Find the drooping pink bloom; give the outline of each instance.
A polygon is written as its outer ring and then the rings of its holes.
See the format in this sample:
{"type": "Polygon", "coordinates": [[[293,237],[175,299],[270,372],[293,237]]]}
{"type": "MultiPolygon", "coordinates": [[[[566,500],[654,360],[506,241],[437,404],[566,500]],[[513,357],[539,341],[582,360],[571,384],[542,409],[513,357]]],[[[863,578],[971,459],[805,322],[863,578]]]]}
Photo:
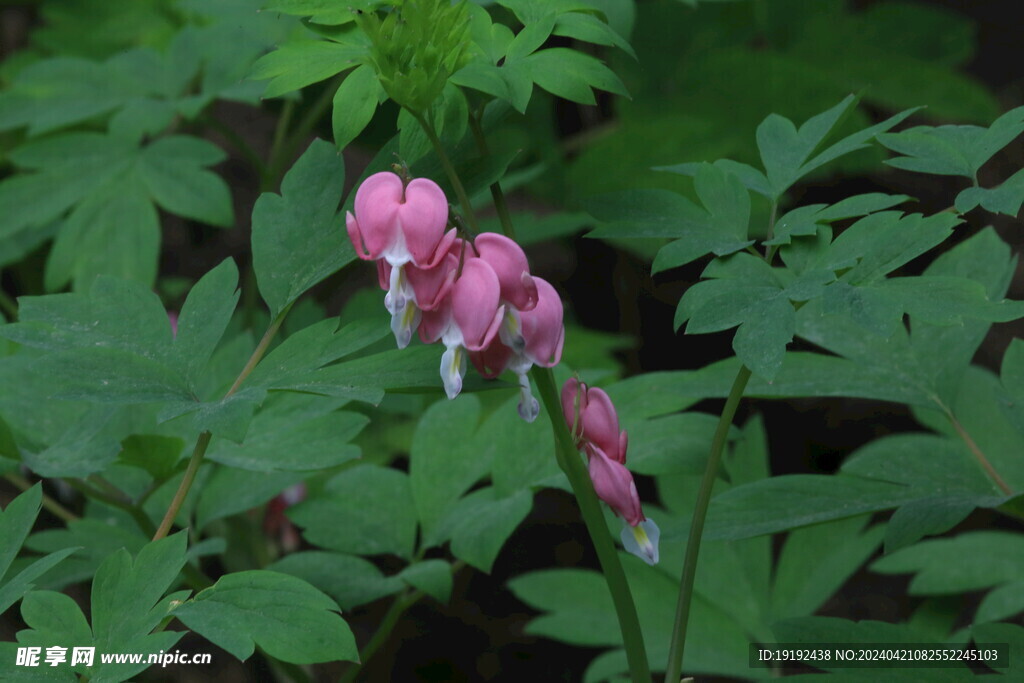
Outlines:
{"type": "MultiPolygon", "coordinates": [[[[421,312],[434,310],[439,307],[454,283],[458,264],[457,260],[452,254],[446,254],[435,267],[427,269],[418,268],[410,263],[401,268],[396,283],[395,291],[389,291],[385,298],[385,305],[392,315],[391,328],[395,336],[398,348],[404,348],[409,344],[413,333],[421,321],[421,312]],[[400,300],[402,307],[396,307],[396,299],[400,300]]],[[[382,258],[377,261],[379,283],[383,289],[388,290],[392,282],[392,274],[396,270],[382,258]]]]}
{"type": "Polygon", "coordinates": [[[465,351],[481,351],[494,341],[505,313],[505,306],[500,303],[500,283],[492,268],[484,260],[474,257],[468,258],[464,257],[461,274],[452,286],[449,295],[443,298],[435,309],[424,313],[419,326],[420,337],[426,344],[441,340],[447,349],[442,357],[441,374],[447,395],[451,400],[461,392],[462,382],[466,367],[465,351]]]}
{"type": "Polygon", "coordinates": [[[574,378],[570,378],[563,387],[561,399],[563,414],[574,435],[585,449],[598,448],[610,458],[620,463],[625,464],[628,441],[627,433],[619,430],[618,416],[610,397],[600,388],[590,387],[574,378]]]}
{"type": "Polygon", "coordinates": [[[537,304],[537,287],[529,272],[528,261],[521,247],[514,241],[506,236],[495,233],[482,233],[474,239],[473,244],[480,258],[484,259],[494,270],[500,282],[502,300],[510,304],[517,310],[521,312],[532,310],[537,304]]]}
{"type": "Polygon", "coordinates": [[[596,495],[627,523],[621,534],[624,548],[652,565],[658,562],[658,544],[660,533],[656,524],[644,516],[633,476],[625,466],[627,442],[626,431],[620,431],[617,413],[608,395],[601,389],[589,387],[575,378],[570,378],[563,387],[561,397],[563,415],[577,444],[587,455],[589,472],[596,495]]]}
{"type": "Polygon", "coordinates": [[[633,476],[623,464],[609,457],[598,448],[592,447],[589,452],[588,470],[596,493],[613,511],[631,526],[635,526],[645,520],[633,476]]]}
{"type": "Polygon", "coordinates": [[[354,204],[355,214],[348,213],[346,217],[347,231],[358,256],[365,260],[385,259],[393,268],[411,262],[419,268],[432,268],[455,238],[455,231],[445,232],[449,211],[447,199],[438,185],[427,178],[416,178],[406,185],[398,175],[390,172],[380,172],[367,178],[357,190],[354,204]]]}
{"type": "Polygon", "coordinates": [[[368,177],[357,190],[354,204],[355,214],[346,214],[347,232],[357,254],[363,260],[378,260],[378,275],[388,293],[384,302],[392,317],[392,326],[400,349],[408,344],[422,306],[407,306],[415,286],[406,275],[407,264],[429,273],[445,258],[456,235],[455,229],[445,232],[448,218],[448,202],[438,184],[426,178],[417,178],[406,184],[395,173],[381,172],[368,177]],[[386,275],[387,287],[382,281],[386,275]]]}
{"type": "Polygon", "coordinates": [[[533,277],[537,298],[532,309],[520,312],[511,307],[507,307],[498,339],[483,351],[470,353],[470,358],[477,370],[486,378],[494,378],[509,369],[517,375],[521,392],[519,407],[520,417],[531,423],[539,413],[539,403],[533,395],[527,374],[533,365],[552,367],[560,361],[564,342],[563,307],[558,292],[542,278],[533,277]]]}

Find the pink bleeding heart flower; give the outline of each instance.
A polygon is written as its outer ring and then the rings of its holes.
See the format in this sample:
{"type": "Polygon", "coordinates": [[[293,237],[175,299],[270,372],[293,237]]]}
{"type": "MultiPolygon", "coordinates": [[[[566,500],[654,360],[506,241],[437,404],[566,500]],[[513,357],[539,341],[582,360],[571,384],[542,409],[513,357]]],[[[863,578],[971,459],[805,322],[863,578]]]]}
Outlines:
{"type": "Polygon", "coordinates": [[[490,345],[495,338],[505,313],[505,306],[500,304],[500,284],[494,271],[485,261],[475,258],[465,258],[462,267],[462,272],[438,307],[424,313],[419,328],[420,337],[426,343],[432,343],[440,339],[446,348],[441,364],[441,374],[448,397],[452,400],[461,390],[466,367],[465,351],[480,351],[490,345]]]}
{"type": "Polygon", "coordinates": [[[359,186],[354,203],[355,214],[347,213],[346,226],[357,255],[364,260],[386,259],[391,266],[400,266],[410,262],[421,268],[432,268],[455,238],[455,231],[445,232],[449,211],[447,199],[438,185],[427,178],[416,178],[406,185],[398,175],[390,172],[380,172],[369,177],[359,186]]]}
{"type": "Polygon", "coordinates": [[[507,306],[498,339],[484,350],[470,354],[470,359],[481,375],[487,378],[495,378],[507,369],[517,374],[521,392],[521,398],[518,408],[520,416],[527,422],[532,422],[539,414],[540,408],[539,403],[533,395],[527,374],[533,365],[552,367],[560,361],[564,342],[563,309],[561,300],[555,288],[541,278],[532,278],[536,286],[537,300],[532,310],[520,312],[507,306]]]}
{"type": "Polygon", "coordinates": [[[536,306],[538,298],[537,287],[529,272],[529,265],[525,254],[520,246],[510,238],[496,233],[482,233],[475,238],[473,244],[480,257],[486,261],[494,270],[500,282],[502,300],[510,304],[520,312],[531,310],[536,306]]]}
{"type": "MultiPolygon", "coordinates": [[[[390,290],[385,298],[385,305],[392,314],[391,328],[395,336],[398,348],[405,348],[410,343],[413,332],[420,323],[423,311],[431,311],[439,307],[454,283],[458,262],[451,253],[445,255],[435,267],[423,270],[409,263],[402,267],[396,282],[397,295],[403,305],[399,308],[395,304],[396,293],[390,290]]],[[[378,279],[382,289],[389,289],[395,269],[383,259],[378,261],[378,279]]]]}
{"type": "Polygon", "coordinates": [[[634,526],[645,520],[632,474],[623,464],[607,456],[603,451],[596,447],[591,449],[589,456],[588,470],[598,497],[611,507],[614,512],[625,520],[630,526],[634,526]]]}
{"type": "Polygon", "coordinates": [[[574,435],[589,455],[592,448],[598,448],[610,458],[625,465],[628,440],[627,433],[619,430],[618,416],[610,397],[600,388],[590,387],[574,378],[570,378],[563,387],[561,399],[563,414],[574,435]]]}
{"type": "Polygon", "coordinates": [[[656,524],[644,516],[633,477],[625,466],[627,442],[626,431],[620,432],[617,413],[610,399],[603,390],[589,387],[573,377],[564,384],[561,396],[563,415],[576,441],[588,456],[588,470],[596,493],[626,524],[620,535],[625,549],[652,565],[657,563],[659,557],[658,544],[660,532],[656,524]]]}
{"type": "Polygon", "coordinates": [[[354,204],[355,214],[346,214],[347,232],[358,256],[365,260],[384,260],[391,268],[385,303],[391,314],[412,318],[414,314],[405,310],[409,287],[402,276],[407,263],[422,269],[432,269],[444,258],[455,238],[455,229],[445,232],[448,216],[448,202],[443,192],[437,184],[427,178],[417,178],[406,184],[395,173],[381,172],[368,177],[357,190],[354,204]]]}

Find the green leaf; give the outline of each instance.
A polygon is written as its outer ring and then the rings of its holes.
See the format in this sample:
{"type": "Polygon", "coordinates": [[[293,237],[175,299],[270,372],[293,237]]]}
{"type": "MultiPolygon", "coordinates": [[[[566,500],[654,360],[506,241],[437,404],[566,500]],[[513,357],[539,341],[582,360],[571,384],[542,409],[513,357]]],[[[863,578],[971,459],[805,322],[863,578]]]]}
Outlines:
{"type": "Polygon", "coordinates": [[[122,450],[118,458],[120,462],[140,468],[146,471],[156,480],[161,480],[169,476],[180,460],[186,446],[185,442],[182,438],[157,435],[140,435],[132,434],[121,442],[122,450]]]}
{"type": "Polygon", "coordinates": [[[327,549],[354,554],[371,555],[389,553],[408,559],[413,554],[416,538],[417,520],[408,478],[404,473],[397,470],[369,465],[364,465],[343,471],[329,480],[321,494],[315,495],[289,509],[287,516],[304,529],[303,534],[309,542],[327,549]]]}
{"type": "Polygon", "coordinates": [[[532,54],[543,45],[551,34],[556,20],[556,14],[548,14],[536,21],[526,24],[509,44],[505,52],[506,60],[517,60],[532,54]]]}
{"type": "Polygon", "coordinates": [[[28,593],[35,587],[31,582],[43,575],[67,557],[76,551],[75,547],[56,551],[36,560],[27,566],[15,576],[0,586],[0,614],[6,611],[9,607],[28,593]]]}
{"type": "Polygon", "coordinates": [[[269,570],[295,576],[308,582],[329,595],[346,611],[401,591],[404,585],[399,575],[386,577],[373,563],[357,556],[321,551],[303,551],[289,554],[269,566],[269,570]]]}
{"type": "Polygon", "coordinates": [[[602,195],[588,199],[585,204],[586,210],[601,224],[588,235],[592,237],[679,238],[689,229],[694,230],[703,226],[706,220],[705,213],[691,201],[677,193],[666,190],[640,189],[602,195]]]}
{"type": "Polygon", "coordinates": [[[517,405],[520,399],[518,394],[503,403],[483,422],[472,444],[482,461],[491,464],[491,476],[495,498],[506,498],[538,485],[560,474],[549,427],[541,419],[525,424],[518,413],[517,405]]]}
{"type": "Polygon", "coordinates": [[[577,12],[572,12],[559,15],[553,31],[555,35],[564,36],[594,44],[618,47],[637,60],[636,53],[625,38],[609,25],[594,15],[577,12]]]}
{"type": "Polygon", "coordinates": [[[186,560],[187,532],[183,531],[166,538],[151,542],[141,549],[133,560],[127,550],[122,549],[110,556],[98,569],[93,581],[91,597],[92,629],[97,645],[112,649],[146,635],[166,616],[166,609],[162,610],[157,604],[175,581],[186,560]]]}
{"type": "Polygon", "coordinates": [[[717,166],[705,163],[696,173],[694,181],[697,194],[710,216],[710,228],[717,233],[730,236],[739,241],[744,241],[747,236],[750,214],[750,202],[749,193],[736,175],[717,166]]]}
{"type": "Polygon", "coordinates": [[[970,187],[965,189],[958,194],[955,201],[955,208],[961,213],[965,213],[979,206],[993,213],[1001,213],[1016,218],[1024,201],[1024,168],[1011,176],[998,186],[993,188],[970,187]]]}
{"type": "Polygon", "coordinates": [[[479,451],[477,441],[473,439],[480,421],[480,402],[474,395],[468,395],[457,401],[440,400],[431,405],[422,415],[414,433],[410,453],[409,473],[411,492],[424,535],[429,538],[444,514],[457,504],[459,497],[490,470],[490,453],[479,451]]]}
{"type": "Polygon", "coordinates": [[[234,219],[231,194],[227,184],[220,176],[202,168],[222,162],[226,157],[223,151],[211,143],[195,137],[177,135],[161,138],[144,148],[140,157],[139,172],[154,202],[169,212],[217,226],[228,227],[234,224],[234,219]]]}
{"type": "Polygon", "coordinates": [[[266,98],[277,97],[332,77],[356,66],[367,54],[368,46],[359,32],[352,32],[343,43],[321,40],[300,40],[285,43],[272,52],[260,58],[253,66],[251,77],[260,80],[270,79],[262,96],[266,98]]]}
{"type": "Polygon", "coordinates": [[[898,133],[881,135],[877,138],[883,145],[904,156],[889,159],[886,163],[901,169],[931,174],[964,176],[975,180],[977,172],[993,155],[1011,142],[1024,131],[1024,107],[1019,107],[1000,116],[988,129],[976,126],[941,126],[935,127],[919,126],[898,133]]]}
{"type": "Polygon", "coordinates": [[[361,133],[371,120],[383,95],[383,91],[372,68],[367,65],[362,65],[350,73],[338,88],[332,101],[332,126],[334,142],[338,149],[344,149],[361,133]]]}
{"type": "Polygon", "coordinates": [[[792,341],[795,328],[795,312],[791,302],[779,296],[749,310],[743,322],[737,330],[733,340],[733,348],[740,360],[755,373],[770,381],[776,377],[782,365],[787,345],[792,341]]]}
{"type": "Polygon", "coordinates": [[[708,539],[738,539],[761,535],[896,507],[916,497],[909,488],[900,485],[846,476],[806,475],[783,475],[735,487],[712,499],[705,534],[708,539]]]}
{"type": "Polygon", "coordinates": [[[316,139],[285,176],[281,188],[281,195],[265,193],[257,201],[253,209],[252,232],[253,263],[260,290],[274,317],[311,287],[355,258],[354,252],[344,233],[337,210],[344,178],[344,165],[335,146],[316,139]]]}
{"type": "Polygon", "coordinates": [[[439,543],[450,539],[451,553],[484,573],[489,573],[501,548],[532,508],[532,494],[527,490],[521,490],[508,497],[499,497],[493,487],[486,487],[477,490],[461,499],[440,522],[435,541],[439,543]]]}
{"type": "Polygon", "coordinates": [[[251,471],[227,468],[217,468],[202,484],[195,507],[196,527],[203,530],[210,522],[250,510],[266,503],[286,489],[304,480],[307,474],[278,471],[251,471]]]}
{"type": "Polygon", "coordinates": [[[441,559],[429,559],[407,566],[398,576],[404,582],[417,589],[429,595],[442,604],[447,604],[450,600],[453,582],[451,565],[441,559]]]}
{"type": "Polygon", "coordinates": [[[191,290],[182,307],[178,320],[178,326],[172,351],[176,363],[193,389],[221,339],[230,321],[239,297],[237,267],[232,259],[227,259],[207,273],[191,290]]]}
{"type": "Polygon", "coordinates": [[[533,53],[520,61],[536,84],[556,96],[583,104],[591,105],[595,104],[592,88],[606,91],[617,95],[628,96],[626,88],[615,74],[601,62],[594,57],[566,48],[550,48],[533,53]]]}
{"type": "Polygon", "coordinates": [[[965,519],[977,507],[974,501],[941,496],[930,498],[925,498],[907,503],[896,510],[889,521],[885,537],[885,552],[890,553],[915,543],[923,537],[945,533],[965,519]]]}
{"type": "MultiPolygon", "coordinates": [[[[636,423],[629,430],[629,468],[636,473],[654,475],[678,473],[699,474],[704,470],[713,435],[717,425],[717,418],[703,413],[684,413],[636,423]]],[[[625,428],[626,422],[620,422],[625,428]]]]}
{"type": "Polygon", "coordinates": [[[999,621],[1015,616],[1024,610],[1024,580],[1017,580],[997,587],[985,595],[978,607],[974,619],[975,624],[999,621]]]}
{"type": "Polygon", "coordinates": [[[31,488],[20,494],[6,506],[0,515],[0,579],[3,579],[11,564],[21,548],[29,534],[41,508],[42,496],[42,483],[37,483],[31,488]]]}
{"type": "Polygon", "coordinates": [[[353,7],[366,6],[372,4],[362,0],[351,2],[344,6],[339,6],[335,0],[270,0],[264,4],[264,10],[305,17],[309,17],[310,21],[318,24],[329,25],[341,25],[353,21],[353,7]]]}
{"type": "Polygon", "coordinates": [[[327,596],[302,579],[271,571],[254,570],[233,573],[220,578],[214,586],[199,593],[191,600],[174,610],[174,615],[187,626],[243,661],[252,655],[256,644],[269,655],[282,661],[300,664],[343,660],[358,661],[358,651],[350,629],[337,612],[337,605],[327,596]]]}
{"type": "Polygon", "coordinates": [[[1020,567],[1024,561],[1024,539],[1019,534],[999,531],[975,531],[960,534],[956,537],[924,541],[887,555],[873,563],[871,570],[887,574],[915,573],[908,590],[911,595],[947,595],[985,589],[1020,579],[1020,567]]]}
{"type": "Polygon", "coordinates": [[[772,614],[775,620],[810,615],[817,611],[877,549],[884,533],[884,526],[866,527],[868,516],[860,516],[813,525],[794,530],[788,534],[776,565],[772,590],[772,614]]]}
{"type": "Polygon", "coordinates": [[[275,397],[255,416],[242,444],[222,439],[214,439],[207,456],[209,460],[232,467],[259,472],[320,470],[336,466],[360,457],[360,447],[350,443],[370,421],[367,417],[358,413],[334,411],[340,401],[321,397],[295,394],[283,394],[275,397]]]}

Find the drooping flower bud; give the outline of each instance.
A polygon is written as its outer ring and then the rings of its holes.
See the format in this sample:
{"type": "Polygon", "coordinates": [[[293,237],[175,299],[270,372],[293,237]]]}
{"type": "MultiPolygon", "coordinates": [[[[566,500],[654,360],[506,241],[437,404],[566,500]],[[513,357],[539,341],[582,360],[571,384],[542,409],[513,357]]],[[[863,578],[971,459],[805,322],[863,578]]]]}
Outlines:
{"type": "Polygon", "coordinates": [[[570,378],[562,388],[562,404],[563,414],[571,430],[584,448],[596,447],[612,459],[622,464],[625,464],[628,439],[625,431],[619,431],[618,415],[610,398],[601,388],[590,387],[574,378],[570,378]]]}
{"type": "Polygon", "coordinates": [[[563,415],[577,444],[588,456],[588,469],[595,492],[627,524],[621,535],[625,549],[652,565],[658,562],[658,541],[660,534],[656,524],[644,516],[635,483],[631,474],[625,466],[627,442],[626,431],[620,432],[617,414],[611,400],[603,390],[589,387],[575,378],[570,378],[563,387],[561,397],[563,415]]]}

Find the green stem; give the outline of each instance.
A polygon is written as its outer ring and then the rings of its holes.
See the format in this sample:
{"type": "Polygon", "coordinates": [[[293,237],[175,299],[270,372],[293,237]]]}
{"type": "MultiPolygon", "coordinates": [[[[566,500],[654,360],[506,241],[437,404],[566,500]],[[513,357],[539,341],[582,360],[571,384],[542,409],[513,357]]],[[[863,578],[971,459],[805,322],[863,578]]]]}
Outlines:
{"type": "Polygon", "coordinates": [[[614,544],[609,533],[601,507],[587,472],[563,417],[562,410],[552,371],[548,368],[534,367],[530,373],[536,383],[553,428],[556,448],[556,456],[571,485],[596,552],[613,601],[622,634],[625,651],[634,683],[650,683],[652,679],[635,604],[614,544]]]}
{"type": "Polygon", "coordinates": [[[208,116],[203,119],[204,123],[224,137],[236,150],[251,165],[254,170],[261,178],[265,178],[267,174],[267,166],[248,142],[232,128],[212,116],[208,116]]]}
{"type": "Polygon", "coordinates": [[[369,641],[360,652],[360,662],[350,666],[344,675],[339,679],[339,683],[353,683],[372,656],[386,643],[403,613],[424,595],[423,591],[416,590],[407,592],[399,596],[393,601],[374,634],[369,641]]]}
{"type": "MultiPolygon", "coordinates": [[[[500,182],[496,181],[489,186],[493,202],[501,223],[504,235],[515,240],[515,232],[510,214],[500,182]]],[[[478,113],[469,116],[469,125],[480,153],[485,157],[490,156],[490,152],[478,113]]]]}
{"type": "Polygon", "coordinates": [[[0,289],[0,307],[9,320],[13,321],[17,320],[19,308],[15,302],[7,293],[0,289]]]}
{"type": "Polygon", "coordinates": [[[273,189],[277,184],[284,171],[283,167],[287,160],[295,154],[298,148],[332,105],[334,95],[345,76],[341,75],[329,82],[298,123],[293,131],[284,140],[279,143],[275,140],[277,151],[269,168],[270,173],[268,189],[273,189]]]}
{"type": "MultiPolygon", "coordinates": [[[[409,588],[393,601],[373,636],[360,652],[360,662],[352,665],[340,679],[338,683],[350,683],[355,680],[359,673],[373,656],[387,641],[402,614],[426,594],[422,591],[409,588]]],[[[451,571],[454,575],[467,564],[460,559],[451,565],[451,571]]],[[[424,548],[417,555],[417,559],[421,558],[424,548]]]]}
{"type": "MultiPolygon", "coordinates": [[[[199,436],[182,480],[176,493],[153,537],[153,541],[166,537],[193,483],[212,436],[211,432],[205,431],[199,436]]],[[[234,394],[246,378],[258,364],[266,352],[272,340],[280,328],[291,307],[290,303],[274,319],[244,367],[224,397],[224,399],[234,394]]]]}
{"type": "Polygon", "coordinates": [[[276,124],[271,148],[262,178],[262,189],[266,191],[273,190],[276,184],[278,169],[283,163],[280,159],[282,155],[284,145],[295,107],[295,100],[287,100],[283,106],[281,115],[276,124]]]}
{"type": "MultiPolygon", "coordinates": [[[[80,518],[47,494],[43,492],[42,497],[42,507],[50,512],[60,519],[66,522],[75,521],[80,518]]],[[[4,475],[4,477],[21,491],[26,491],[34,485],[19,474],[12,472],[4,475]]]]}
{"type": "Polygon", "coordinates": [[[463,214],[469,225],[474,235],[480,233],[475,213],[472,207],[470,200],[462,183],[436,132],[427,119],[418,113],[409,110],[411,114],[417,121],[431,142],[446,174],[455,191],[463,210],[463,214]]]}
{"type": "Polygon", "coordinates": [[[720,417],[713,440],[708,460],[698,492],[685,553],[680,589],[665,681],[676,681],[680,679],[689,613],[693,592],[693,587],[705,519],[713,488],[719,469],[729,430],[751,373],[747,366],[742,366],[737,374],[720,417]]]}

